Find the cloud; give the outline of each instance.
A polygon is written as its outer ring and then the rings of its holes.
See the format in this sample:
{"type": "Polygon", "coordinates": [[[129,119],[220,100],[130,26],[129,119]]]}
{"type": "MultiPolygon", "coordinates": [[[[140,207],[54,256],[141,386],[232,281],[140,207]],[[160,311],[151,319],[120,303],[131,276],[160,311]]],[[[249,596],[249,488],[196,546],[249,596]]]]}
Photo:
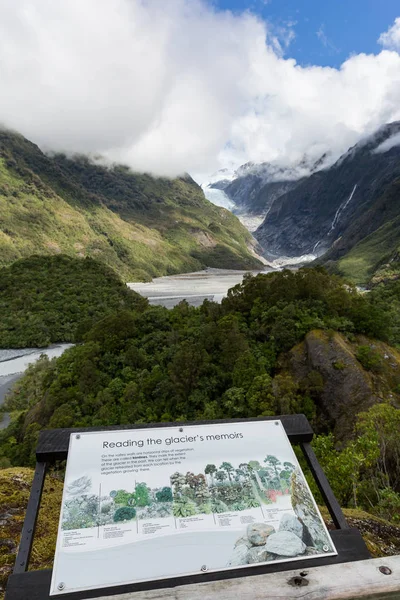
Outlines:
{"type": "Polygon", "coordinates": [[[399,52],[400,52],[400,17],[395,19],[395,20],[393,25],[385,32],[380,35],[378,42],[385,48],[399,52]]]}
{"type": "Polygon", "coordinates": [[[381,153],[386,152],[392,148],[400,145],[400,133],[397,133],[386,140],[381,144],[374,150],[374,153],[381,153]]]}
{"type": "MultiPolygon", "coordinates": [[[[381,124],[400,117],[400,55],[384,49],[380,54],[351,56],[339,69],[298,66],[294,60],[284,56],[285,44],[272,27],[248,12],[240,14],[217,10],[202,0],[170,0],[165,4],[157,0],[70,0],[63,2],[47,0],[0,0],[0,122],[21,132],[45,149],[100,154],[111,160],[127,163],[135,169],[170,175],[188,171],[192,173],[211,173],[221,166],[236,166],[248,160],[259,161],[275,160],[288,164],[301,158],[305,154],[317,157],[329,148],[334,157],[381,124]]],[[[290,42],[291,30],[289,26],[286,48],[290,42]]]]}
{"type": "Polygon", "coordinates": [[[327,47],[328,45],[328,39],[324,30],[324,25],[321,25],[317,31],[316,34],[318,38],[321,42],[323,46],[327,47]]]}
{"type": "Polygon", "coordinates": [[[328,37],[325,32],[325,26],[326,25],[322,24],[321,25],[317,31],[316,34],[318,38],[324,47],[335,53],[338,53],[339,51],[338,49],[328,37]]]}

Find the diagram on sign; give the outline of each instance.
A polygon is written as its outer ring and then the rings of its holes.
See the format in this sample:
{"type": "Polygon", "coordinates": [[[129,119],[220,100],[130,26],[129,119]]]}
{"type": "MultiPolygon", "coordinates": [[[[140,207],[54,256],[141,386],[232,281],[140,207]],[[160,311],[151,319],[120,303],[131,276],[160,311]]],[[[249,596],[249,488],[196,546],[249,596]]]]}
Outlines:
{"type": "Polygon", "coordinates": [[[71,438],[51,593],[60,593],[60,581],[65,592],[146,580],[167,578],[196,573],[201,569],[220,570],[276,561],[285,561],[336,554],[335,549],[280,421],[257,421],[251,422],[169,428],[74,434],[71,438]],[[85,569],[75,570],[85,560],[85,569]]]}

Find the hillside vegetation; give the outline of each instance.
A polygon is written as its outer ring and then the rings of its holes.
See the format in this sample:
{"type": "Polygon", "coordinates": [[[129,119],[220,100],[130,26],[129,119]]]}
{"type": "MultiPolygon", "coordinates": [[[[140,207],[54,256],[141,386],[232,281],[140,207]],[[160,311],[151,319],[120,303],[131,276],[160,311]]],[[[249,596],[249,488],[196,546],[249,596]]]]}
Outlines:
{"type": "Polygon", "coordinates": [[[305,412],[318,435],[314,446],[332,481],[335,492],[343,505],[366,509],[384,518],[400,513],[400,481],[398,467],[400,463],[400,354],[387,343],[400,344],[399,329],[393,316],[396,312],[395,293],[376,291],[365,296],[319,268],[246,277],[244,282],[231,290],[221,305],[206,301],[198,310],[183,302],[170,311],[159,306],[114,312],[95,324],[84,336],[84,342],[66,351],[60,359],[49,361],[45,356],[17,383],[3,410],[11,412],[11,423],[0,435],[0,459],[3,466],[32,465],[38,432],[43,428],[100,426],[169,421],[263,416],[305,412]]]}
{"type": "Polygon", "coordinates": [[[82,157],[68,158],[62,155],[48,157],[36,146],[18,134],[0,130],[0,266],[6,266],[18,259],[35,254],[53,255],[63,253],[73,257],[92,257],[110,266],[125,280],[148,280],[156,276],[199,270],[207,266],[213,267],[247,269],[260,267],[261,263],[254,257],[253,247],[255,243],[250,234],[230,212],[207,201],[200,187],[188,176],[170,180],[134,173],[124,166],[106,167],[82,157]]]}
{"type": "Polygon", "coordinates": [[[78,259],[63,255],[55,256],[35,256],[17,261],[8,267],[0,268],[0,348],[44,347],[56,342],[75,342],[81,339],[83,333],[99,320],[114,311],[123,309],[142,310],[148,305],[146,300],[128,288],[110,268],[90,258],[78,259]]]}

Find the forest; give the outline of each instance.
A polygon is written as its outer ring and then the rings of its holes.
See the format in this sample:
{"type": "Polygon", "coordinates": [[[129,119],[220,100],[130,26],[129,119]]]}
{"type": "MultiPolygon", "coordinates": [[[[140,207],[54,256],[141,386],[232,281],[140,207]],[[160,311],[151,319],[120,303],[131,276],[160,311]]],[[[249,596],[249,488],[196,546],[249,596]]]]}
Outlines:
{"type": "MultiPolygon", "coordinates": [[[[200,308],[192,308],[184,301],[171,310],[144,305],[135,298],[93,320],[90,327],[83,327],[79,343],[57,360],[42,359],[16,384],[3,409],[11,413],[11,423],[0,435],[0,464],[4,467],[12,465],[32,466],[38,433],[42,428],[102,426],[120,424],[258,417],[303,412],[310,420],[316,433],[314,447],[342,506],[359,507],[388,519],[400,521],[400,356],[397,350],[400,340],[399,282],[388,282],[363,295],[353,286],[317,267],[245,277],[243,283],[230,290],[221,304],[205,301],[200,308]],[[326,391],[331,380],[353,384],[348,395],[337,398],[334,413],[327,402],[326,391]],[[298,370],[296,360],[311,344],[318,344],[318,363],[298,370]],[[355,403],[352,394],[357,394],[362,381],[367,394],[355,403]]],[[[237,502],[233,486],[212,500],[227,505],[237,502]]],[[[215,480],[221,486],[230,482],[228,469],[216,465],[215,480]]],[[[191,510],[200,503],[189,495],[182,510],[191,510]]],[[[285,492],[281,475],[274,491],[285,492]]],[[[72,319],[81,323],[79,310],[72,319]]]]}
{"type": "Polygon", "coordinates": [[[90,258],[79,260],[64,255],[48,256],[34,256],[14,262],[11,266],[0,268],[0,348],[44,347],[56,342],[75,342],[100,319],[112,312],[120,308],[132,309],[146,306],[148,302],[127,288],[120,280],[112,269],[90,258]]]}

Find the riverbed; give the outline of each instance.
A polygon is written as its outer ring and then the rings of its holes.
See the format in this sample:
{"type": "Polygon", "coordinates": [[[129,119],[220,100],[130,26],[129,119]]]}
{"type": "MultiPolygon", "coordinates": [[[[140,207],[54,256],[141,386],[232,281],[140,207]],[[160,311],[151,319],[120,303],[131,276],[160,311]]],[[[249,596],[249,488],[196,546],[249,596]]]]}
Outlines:
{"type": "MultiPolygon", "coordinates": [[[[247,271],[208,268],[202,271],[156,278],[152,281],[147,283],[127,283],[130,288],[148,299],[151,305],[160,305],[170,309],[185,299],[191,306],[200,306],[205,299],[216,302],[219,302],[226,296],[229,289],[242,282],[244,275],[250,271],[247,271]]],[[[255,275],[261,272],[269,272],[274,269],[266,268],[262,271],[251,271],[255,275]]]]}

